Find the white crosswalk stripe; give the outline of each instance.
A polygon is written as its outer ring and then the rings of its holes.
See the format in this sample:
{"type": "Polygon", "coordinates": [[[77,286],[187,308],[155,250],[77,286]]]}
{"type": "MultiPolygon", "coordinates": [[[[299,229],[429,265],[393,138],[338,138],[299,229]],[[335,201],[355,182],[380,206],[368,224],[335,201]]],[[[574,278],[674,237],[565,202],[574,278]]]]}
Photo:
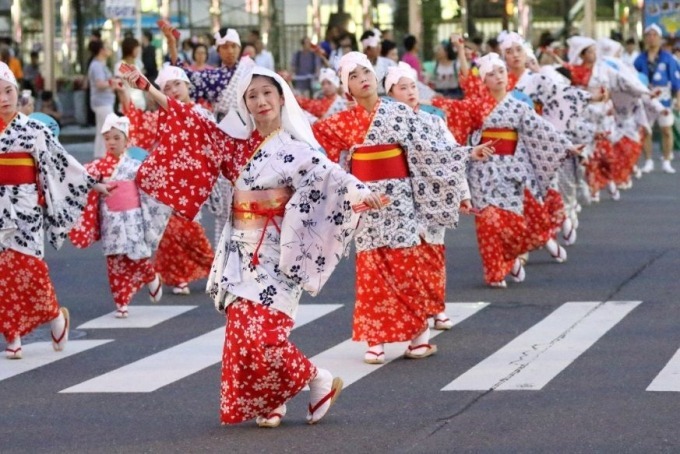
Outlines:
{"type": "MultiPolygon", "coordinates": [[[[446,385],[441,391],[541,390],[642,303],[639,301],[611,301],[607,302],[570,302],[563,304],[548,315],[471,368],[446,385]]],[[[199,372],[206,368],[220,363],[225,329],[222,327],[192,339],[60,391],[66,393],[149,393],[199,372]]],[[[367,344],[347,339],[310,358],[314,364],[342,376],[346,387],[354,384],[370,374],[382,369],[396,359],[401,357],[407,346],[406,342],[385,345],[386,362],[383,366],[362,363],[367,344]]],[[[36,342],[23,345],[24,360],[3,361],[0,370],[0,381],[8,379],[113,341],[107,340],[71,340],[64,352],[54,353],[49,342],[36,342]]],[[[197,306],[136,306],[134,316],[126,320],[117,320],[110,314],[83,323],[77,329],[98,329],[128,327],[149,328],[176,317],[180,317],[197,306]]],[[[680,392],[680,351],[679,349],[648,386],[646,391],[680,392]]],[[[311,323],[325,323],[322,318],[343,306],[336,304],[305,304],[300,306],[295,328],[311,323]]],[[[455,327],[487,307],[490,303],[447,303],[446,310],[455,327]]],[[[432,339],[447,332],[431,330],[432,339]]]]}
{"type": "Polygon", "coordinates": [[[541,321],[471,369],[443,388],[445,391],[462,390],[540,390],[638,305],[641,301],[623,301],[621,302],[593,302],[565,303],[541,321]]]}
{"type": "Polygon", "coordinates": [[[3,362],[0,368],[0,381],[4,380],[23,373],[45,366],[49,364],[99,346],[113,341],[111,340],[71,340],[63,351],[57,353],[53,350],[51,342],[38,342],[22,345],[23,359],[19,360],[8,360],[2,359],[3,362]]]}
{"type": "MultiPolygon", "coordinates": [[[[409,342],[394,343],[385,345],[385,364],[379,365],[364,364],[363,359],[367,346],[365,342],[355,342],[349,339],[311,358],[311,362],[317,366],[337,373],[342,377],[345,388],[397,358],[402,356],[407,347],[409,342]]],[[[446,308],[447,314],[454,326],[486,307],[488,303],[478,302],[480,303],[447,303],[446,308]]],[[[439,335],[443,332],[431,330],[431,339],[439,335]]]]}
{"type": "MultiPolygon", "coordinates": [[[[60,391],[62,393],[142,393],[151,392],[221,362],[222,348],[224,340],[224,326],[178,345],[132,363],[79,384],[60,391]]],[[[341,305],[316,304],[300,305],[294,329],[302,326],[341,307],[341,305]]]]}
{"type": "Polygon", "coordinates": [[[115,312],[113,312],[89,321],[77,327],[77,329],[105,329],[128,328],[150,328],[187,312],[197,307],[193,305],[135,305],[129,308],[130,317],[123,319],[115,318],[115,312]]]}
{"type": "Polygon", "coordinates": [[[680,392],[680,350],[678,350],[662,370],[647,388],[646,391],[671,392],[680,392]]]}

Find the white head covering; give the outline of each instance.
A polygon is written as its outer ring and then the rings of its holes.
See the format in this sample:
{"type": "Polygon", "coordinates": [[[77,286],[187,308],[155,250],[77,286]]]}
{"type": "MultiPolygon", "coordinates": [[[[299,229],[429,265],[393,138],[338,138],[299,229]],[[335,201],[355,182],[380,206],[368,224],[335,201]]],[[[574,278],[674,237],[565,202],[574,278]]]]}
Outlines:
{"type": "Polygon", "coordinates": [[[345,94],[349,94],[349,88],[348,81],[350,73],[355,70],[357,66],[362,66],[372,71],[374,75],[376,74],[373,66],[366,55],[360,52],[352,51],[341,57],[339,64],[339,70],[345,94]]]}
{"type": "Polygon", "coordinates": [[[163,90],[166,83],[173,80],[180,80],[189,84],[191,83],[186,73],[181,67],[173,66],[168,63],[166,63],[161,70],[154,82],[160,87],[161,91],[163,90]]]}
{"type": "Polygon", "coordinates": [[[388,93],[394,84],[397,84],[399,80],[403,77],[409,78],[415,82],[418,80],[416,71],[407,63],[403,62],[399,62],[397,66],[393,66],[389,67],[386,75],[384,84],[386,93],[388,93]]]}
{"type": "Polygon", "coordinates": [[[361,41],[362,45],[364,49],[368,47],[378,47],[380,44],[380,37],[378,36],[369,36],[361,41]]]}
{"type": "Polygon", "coordinates": [[[236,43],[240,47],[242,47],[239,35],[234,29],[228,28],[224,36],[220,35],[219,31],[214,34],[214,37],[216,41],[216,46],[222,45],[228,42],[236,43]]]}
{"type": "Polygon", "coordinates": [[[597,40],[597,51],[599,56],[604,57],[616,57],[618,53],[623,51],[623,46],[618,42],[609,38],[601,38],[597,40]]]}
{"type": "Polygon", "coordinates": [[[276,80],[283,90],[284,104],[281,111],[281,118],[282,128],[296,139],[307,143],[315,148],[321,148],[315,138],[308,120],[296,100],[292,91],[283,78],[274,72],[259,66],[254,66],[250,71],[244,74],[237,84],[237,108],[231,110],[218,126],[228,134],[238,139],[247,139],[255,128],[254,122],[246,106],[244,95],[254,76],[259,75],[266,76],[276,80]]]}
{"type": "Polygon", "coordinates": [[[327,80],[332,83],[336,87],[340,87],[340,80],[336,73],[333,69],[329,68],[321,68],[319,76],[319,81],[320,85],[323,81],[327,80]]]}
{"type": "Polygon", "coordinates": [[[478,59],[477,61],[479,72],[480,77],[483,81],[488,73],[492,72],[495,67],[500,67],[504,68],[506,67],[505,63],[498,54],[491,52],[478,59]]]}
{"type": "Polygon", "coordinates": [[[531,43],[524,43],[523,47],[525,51],[527,58],[527,60],[534,60],[538,62],[537,58],[530,44],[531,43]]]}
{"type": "Polygon", "coordinates": [[[587,37],[579,36],[572,36],[567,40],[567,44],[569,48],[568,55],[569,63],[573,64],[578,65],[582,63],[581,54],[584,50],[591,46],[596,45],[596,41],[591,38],[587,37]]]}
{"type": "Polygon", "coordinates": [[[13,85],[18,89],[18,84],[16,79],[13,73],[5,62],[0,62],[0,80],[3,80],[13,85]]]}
{"type": "Polygon", "coordinates": [[[503,34],[505,35],[499,35],[499,43],[500,41],[499,47],[502,53],[503,52],[512,47],[516,44],[518,44],[523,47],[525,46],[525,40],[518,33],[514,32],[511,32],[503,34]],[[500,38],[502,37],[502,41],[500,38]]]}
{"type": "Polygon", "coordinates": [[[117,129],[124,133],[127,138],[129,136],[129,132],[130,122],[128,118],[124,116],[120,117],[113,113],[109,113],[105,119],[104,123],[100,132],[103,134],[109,131],[113,128],[117,129]]]}
{"type": "Polygon", "coordinates": [[[648,34],[646,33],[653,31],[660,35],[658,36],[663,36],[663,32],[661,28],[656,24],[655,23],[648,26],[644,29],[644,34],[648,34]]]}

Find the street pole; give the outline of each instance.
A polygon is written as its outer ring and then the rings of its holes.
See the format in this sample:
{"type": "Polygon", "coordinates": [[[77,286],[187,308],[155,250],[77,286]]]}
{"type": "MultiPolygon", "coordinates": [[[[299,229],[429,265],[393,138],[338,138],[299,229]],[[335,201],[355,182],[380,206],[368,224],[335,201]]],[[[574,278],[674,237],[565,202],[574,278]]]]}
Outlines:
{"type": "Polygon", "coordinates": [[[418,42],[422,42],[422,23],[421,4],[420,0],[409,0],[408,5],[409,27],[409,34],[415,36],[418,42]]]}
{"type": "Polygon", "coordinates": [[[595,36],[596,4],[596,0],[585,0],[584,5],[584,16],[582,30],[583,35],[594,38],[597,36],[595,36]]]}
{"type": "Polygon", "coordinates": [[[55,83],[54,41],[55,27],[55,17],[54,12],[55,2],[51,0],[42,0],[43,43],[43,49],[44,63],[43,67],[44,89],[54,91],[56,86],[55,83]]]}
{"type": "Polygon", "coordinates": [[[135,17],[136,21],[135,34],[139,40],[142,36],[142,29],[141,22],[142,24],[141,4],[141,0],[137,0],[136,2],[135,9],[135,17]]]}

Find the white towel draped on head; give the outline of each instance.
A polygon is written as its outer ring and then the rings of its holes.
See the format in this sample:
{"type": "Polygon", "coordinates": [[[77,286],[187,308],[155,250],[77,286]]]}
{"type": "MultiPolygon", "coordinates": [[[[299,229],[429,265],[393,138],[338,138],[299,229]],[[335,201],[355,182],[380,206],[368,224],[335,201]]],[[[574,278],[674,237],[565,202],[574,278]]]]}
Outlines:
{"type": "Polygon", "coordinates": [[[403,62],[399,62],[397,66],[393,66],[389,67],[385,79],[385,90],[388,94],[393,85],[398,83],[401,78],[404,77],[408,78],[416,82],[418,80],[416,71],[407,63],[403,62]]]}
{"type": "Polygon", "coordinates": [[[350,94],[348,84],[349,74],[357,68],[357,66],[361,66],[367,68],[372,71],[375,76],[375,70],[365,54],[353,51],[346,54],[340,59],[339,66],[339,70],[343,86],[345,93],[350,94]]]}
{"type": "Polygon", "coordinates": [[[114,113],[109,113],[105,119],[104,123],[100,132],[103,134],[109,131],[113,128],[117,129],[125,134],[127,138],[129,135],[130,122],[128,118],[124,116],[120,117],[114,113]]]}
{"type": "Polygon", "coordinates": [[[488,73],[492,72],[494,68],[498,67],[505,68],[506,66],[504,62],[498,54],[491,52],[478,59],[477,61],[480,77],[483,81],[488,73]]]}
{"type": "Polygon", "coordinates": [[[333,69],[329,68],[321,68],[319,76],[319,82],[320,84],[327,80],[332,83],[336,87],[340,87],[340,80],[337,75],[337,74],[333,69]]]}
{"type": "Polygon", "coordinates": [[[240,38],[236,30],[229,28],[226,32],[224,36],[220,35],[219,31],[214,34],[214,37],[216,41],[215,45],[218,46],[222,45],[228,42],[234,43],[242,48],[240,38]]]}
{"type": "Polygon", "coordinates": [[[5,81],[13,85],[18,89],[18,84],[16,79],[13,73],[5,62],[0,62],[0,79],[5,81]]]}
{"type": "Polygon", "coordinates": [[[503,52],[517,44],[524,47],[525,41],[522,36],[515,32],[506,33],[502,36],[502,40],[499,39],[500,42],[499,47],[502,53],[503,52]]]}
{"type": "Polygon", "coordinates": [[[254,76],[260,75],[272,78],[283,88],[284,104],[281,110],[281,124],[283,129],[296,139],[307,143],[315,148],[321,148],[315,138],[310,125],[294,96],[293,92],[283,78],[274,72],[262,67],[255,66],[239,80],[237,88],[237,109],[230,110],[218,127],[233,137],[239,139],[247,139],[255,128],[254,122],[246,107],[244,96],[254,76]]]}
{"type": "Polygon", "coordinates": [[[576,65],[582,64],[581,53],[586,49],[591,46],[596,45],[596,41],[591,38],[580,36],[572,36],[567,40],[567,44],[569,48],[568,55],[569,63],[576,65]]]}
{"type": "Polygon", "coordinates": [[[623,51],[623,46],[618,42],[609,38],[601,38],[597,40],[597,47],[598,55],[602,57],[617,57],[618,53],[623,51]]]}
{"type": "Polygon", "coordinates": [[[164,88],[166,83],[172,80],[180,80],[189,84],[192,84],[186,73],[182,68],[170,65],[169,63],[166,63],[161,70],[154,82],[160,87],[161,91],[165,89],[164,88]]]}
{"type": "Polygon", "coordinates": [[[380,44],[380,38],[377,36],[371,36],[362,40],[361,42],[364,49],[368,47],[378,47],[380,44]]]}

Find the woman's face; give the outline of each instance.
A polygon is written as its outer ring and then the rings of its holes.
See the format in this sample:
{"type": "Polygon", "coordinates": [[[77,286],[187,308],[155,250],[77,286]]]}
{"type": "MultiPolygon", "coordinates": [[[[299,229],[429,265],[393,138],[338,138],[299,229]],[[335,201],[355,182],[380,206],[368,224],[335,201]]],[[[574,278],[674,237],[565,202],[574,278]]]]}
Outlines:
{"type": "Polygon", "coordinates": [[[437,60],[444,60],[446,56],[446,53],[444,47],[440,44],[439,44],[435,47],[434,52],[436,61],[437,60]]]}
{"type": "Polygon", "coordinates": [[[232,67],[236,64],[241,48],[235,43],[231,42],[227,42],[218,47],[218,52],[221,60],[224,65],[228,67],[232,67]]]}
{"type": "Polygon", "coordinates": [[[281,113],[281,109],[284,104],[284,97],[280,95],[277,88],[269,78],[261,77],[254,77],[244,95],[247,109],[254,119],[256,126],[260,124],[269,124],[276,121],[280,121],[281,113]]]}
{"type": "Polygon", "coordinates": [[[182,103],[186,103],[190,101],[189,92],[189,88],[188,84],[184,81],[177,79],[166,82],[163,88],[163,93],[167,96],[182,103]]]}
{"type": "Polygon", "coordinates": [[[524,49],[521,44],[516,43],[504,51],[504,55],[505,61],[507,65],[511,70],[516,71],[523,71],[526,67],[526,53],[524,49]]]}
{"type": "Polygon", "coordinates": [[[207,49],[203,46],[200,46],[195,49],[194,54],[194,59],[196,64],[200,65],[204,65],[207,61],[208,53],[207,49]]]}
{"type": "Polygon", "coordinates": [[[103,134],[104,139],[107,152],[111,153],[115,156],[120,156],[125,150],[127,146],[127,138],[123,132],[115,128],[113,128],[103,134]]]}
{"type": "Polygon", "coordinates": [[[581,57],[584,63],[594,63],[596,59],[596,49],[594,45],[587,47],[581,54],[581,57]]]}
{"type": "Polygon", "coordinates": [[[12,84],[3,80],[0,80],[0,116],[5,118],[13,116],[17,112],[18,104],[18,92],[16,87],[12,84]]]}
{"type": "Polygon", "coordinates": [[[242,56],[248,56],[253,59],[256,55],[256,50],[254,46],[249,44],[246,44],[243,49],[242,54],[242,56]]]}
{"type": "Polygon", "coordinates": [[[419,97],[417,85],[415,81],[406,77],[401,77],[398,82],[391,87],[389,95],[398,101],[406,104],[410,107],[415,109],[419,102],[419,97]]]}
{"type": "Polygon", "coordinates": [[[321,88],[322,92],[323,95],[328,97],[333,96],[338,93],[337,92],[337,87],[332,83],[328,80],[324,80],[321,84],[321,88]]]}
{"type": "Polygon", "coordinates": [[[506,89],[508,80],[507,76],[507,72],[505,67],[499,66],[495,66],[491,72],[487,73],[485,77],[484,82],[486,86],[491,92],[495,92],[506,89]]]}
{"type": "Polygon", "coordinates": [[[350,72],[348,79],[348,84],[349,92],[354,98],[361,99],[371,96],[375,93],[377,93],[377,80],[375,74],[368,68],[358,65],[354,70],[350,72]]]}
{"type": "Polygon", "coordinates": [[[398,63],[399,59],[398,51],[397,48],[392,48],[386,55],[386,57],[390,59],[396,63],[398,63]]]}

